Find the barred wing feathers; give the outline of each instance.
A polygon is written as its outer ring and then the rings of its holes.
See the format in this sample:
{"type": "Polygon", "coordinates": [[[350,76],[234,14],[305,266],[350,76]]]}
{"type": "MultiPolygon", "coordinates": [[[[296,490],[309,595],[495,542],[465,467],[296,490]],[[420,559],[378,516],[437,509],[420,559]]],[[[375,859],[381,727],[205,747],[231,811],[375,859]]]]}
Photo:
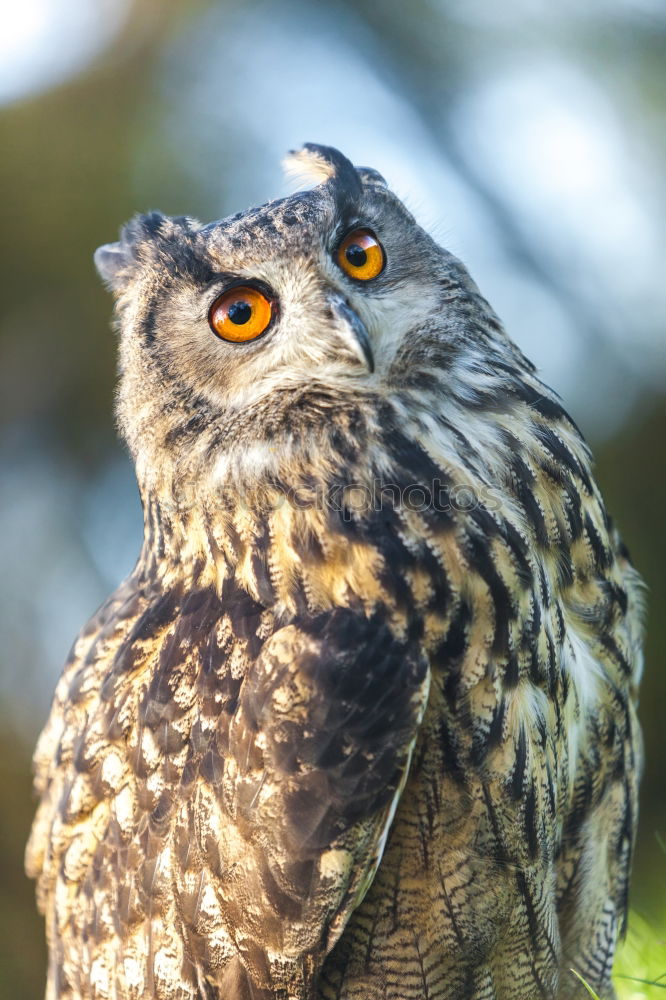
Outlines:
{"type": "Polygon", "coordinates": [[[429,673],[417,650],[395,638],[383,620],[342,608],[277,626],[270,612],[231,584],[220,598],[212,589],[188,592],[178,589],[148,599],[137,585],[119,605],[133,607],[137,617],[121,626],[115,600],[70,665],[37,756],[38,784],[44,798],[27,857],[31,874],[38,875],[52,948],[49,995],[77,998],[114,995],[172,997],[177,982],[181,996],[265,997],[283,988],[290,997],[309,996],[317,971],[373,879],[405,777],[428,693],[429,673]]]}

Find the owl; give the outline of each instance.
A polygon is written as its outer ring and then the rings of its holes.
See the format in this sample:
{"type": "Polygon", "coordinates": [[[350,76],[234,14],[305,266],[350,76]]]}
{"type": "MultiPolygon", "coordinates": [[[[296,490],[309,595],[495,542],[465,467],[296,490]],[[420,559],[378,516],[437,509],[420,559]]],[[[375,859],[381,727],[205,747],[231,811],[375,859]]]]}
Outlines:
{"type": "Polygon", "coordinates": [[[115,295],[120,353],[117,422],[134,460],[145,516],[145,539],[135,568],[85,627],[73,646],[34,758],[39,806],[26,856],[49,938],[47,1000],[568,1000],[588,995],[571,968],[608,1000],[615,945],[624,928],[641,762],[635,695],[641,671],[641,586],[592,478],[589,452],[574,423],[502,327],[461,263],[425,233],[375,170],[355,167],[336,149],[308,144],[290,160],[310,181],[295,194],[209,225],[154,213],[137,217],[95,255],[99,273],[115,295]]]}

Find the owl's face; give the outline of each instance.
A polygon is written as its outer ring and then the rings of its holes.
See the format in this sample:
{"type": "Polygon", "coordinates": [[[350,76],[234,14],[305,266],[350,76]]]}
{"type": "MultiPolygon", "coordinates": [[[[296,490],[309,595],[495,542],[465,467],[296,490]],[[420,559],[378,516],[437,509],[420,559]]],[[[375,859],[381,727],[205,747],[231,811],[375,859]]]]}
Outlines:
{"type": "Polygon", "coordinates": [[[120,423],[136,458],[151,445],[152,461],[158,460],[161,444],[170,454],[187,435],[181,430],[211,423],[248,427],[255,409],[276,397],[320,386],[341,394],[350,389],[378,392],[427,373],[432,364],[453,366],[452,359],[478,351],[465,320],[471,306],[489,311],[460,263],[431,240],[375,171],[353,167],[341,154],[328,148],[309,146],[294,158],[320,181],[315,188],[203,227],[190,218],[170,219],[156,213],[139,217],[125,227],[119,243],[99,248],[95,257],[99,272],[118,295],[121,341],[120,423]]]}

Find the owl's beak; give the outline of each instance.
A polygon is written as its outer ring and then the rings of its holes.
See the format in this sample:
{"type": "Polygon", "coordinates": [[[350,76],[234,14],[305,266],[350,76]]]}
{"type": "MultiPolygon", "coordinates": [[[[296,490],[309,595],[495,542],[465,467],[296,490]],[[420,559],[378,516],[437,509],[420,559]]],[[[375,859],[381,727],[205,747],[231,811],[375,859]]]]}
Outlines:
{"type": "Polygon", "coordinates": [[[373,353],[368,330],[359,316],[349,305],[344,297],[336,292],[328,296],[328,301],[333,315],[338,321],[338,330],[346,345],[367,368],[370,373],[374,372],[375,365],[373,353]]]}

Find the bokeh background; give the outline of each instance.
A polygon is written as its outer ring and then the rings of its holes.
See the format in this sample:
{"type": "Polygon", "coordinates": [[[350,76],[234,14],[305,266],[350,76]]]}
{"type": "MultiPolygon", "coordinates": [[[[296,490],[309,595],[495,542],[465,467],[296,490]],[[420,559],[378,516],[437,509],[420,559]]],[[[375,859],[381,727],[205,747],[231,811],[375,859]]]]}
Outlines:
{"type": "MultiPolygon", "coordinates": [[[[129,459],[115,437],[112,416],[116,348],[109,327],[111,302],[94,275],[91,255],[133,212],[152,209],[213,219],[286,192],[279,162],[286,150],[307,140],[337,145],[357,163],[376,166],[438,239],[463,258],[513,335],[563,397],[595,449],[599,482],[650,587],[650,613],[642,712],[648,754],[633,892],[632,928],[619,970],[640,980],[666,975],[665,620],[666,254],[666,72],[666,6],[663,0],[388,0],[294,1],[21,0],[0,4],[0,190],[1,201],[0,342],[0,998],[40,998],[44,979],[43,928],[22,870],[22,852],[33,812],[29,757],[69,644],[81,624],[133,564],[141,534],[140,510],[129,459]]],[[[623,998],[663,997],[666,977],[658,986],[618,979],[623,998]]]]}

